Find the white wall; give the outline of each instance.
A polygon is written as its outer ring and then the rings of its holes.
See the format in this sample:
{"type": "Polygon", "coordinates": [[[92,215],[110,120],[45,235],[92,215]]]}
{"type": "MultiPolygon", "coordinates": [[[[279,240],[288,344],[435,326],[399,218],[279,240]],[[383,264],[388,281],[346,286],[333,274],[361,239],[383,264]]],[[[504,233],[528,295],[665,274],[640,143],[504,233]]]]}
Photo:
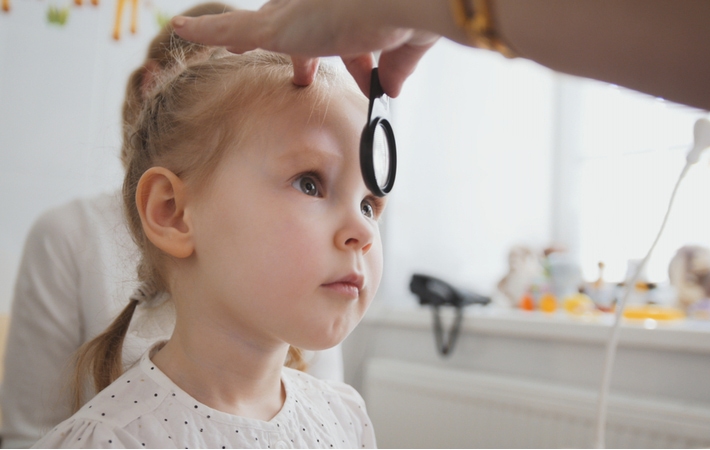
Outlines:
{"type": "MultiPolygon", "coordinates": [[[[87,0],[81,8],[72,6],[68,22],[64,27],[48,24],[46,18],[49,2],[14,0],[10,13],[0,13],[0,313],[9,310],[11,294],[24,240],[30,226],[42,211],[79,196],[85,196],[120,187],[123,172],[118,158],[120,143],[120,109],[128,76],[143,60],[148,43],[158,30],[156,12],[176,14],[199,2],[192,0],[155,0],[141,3],[138,33],[132,36],[128,31],[129,7],[124,11],[122,38],[118,43],[111,38],[116,1],[103,1],[96,8],[87,0]]],[[[264,0],[245,0],[227,3],[251,9],[258,7],[264,0]]],[[[73,1],[50,2],[56,6],[73,5],[73,1]]]]}

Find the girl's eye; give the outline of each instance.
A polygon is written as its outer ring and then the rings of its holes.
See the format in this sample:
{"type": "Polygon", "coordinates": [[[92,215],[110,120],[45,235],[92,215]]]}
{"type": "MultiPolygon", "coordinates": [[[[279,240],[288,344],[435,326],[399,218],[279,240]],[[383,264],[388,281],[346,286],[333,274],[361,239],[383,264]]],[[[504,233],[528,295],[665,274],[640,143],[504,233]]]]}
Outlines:
{"type": "Polygon", "coordinates": [[[305,175],[300,177],[294,181],[293,186],[305,194],[311,196],[317,197],[321,196],[316,179],[312,176],[305,175]]]}
{"type": "Polygon", "coordinates": [[[374,218],[375,214],[374,208],[373,207],[369,202],[365,201],[363,201],[361,205],[361,210],[362,214],[369,218],[374,218]]]}

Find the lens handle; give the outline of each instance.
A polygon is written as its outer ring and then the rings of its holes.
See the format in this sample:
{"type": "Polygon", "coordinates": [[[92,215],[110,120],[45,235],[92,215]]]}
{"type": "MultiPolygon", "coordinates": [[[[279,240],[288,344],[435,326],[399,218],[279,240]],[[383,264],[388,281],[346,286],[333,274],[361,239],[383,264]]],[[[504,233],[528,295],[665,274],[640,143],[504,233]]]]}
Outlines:
{"type": "Polygon", "coordinates": [[[369,190],[378,197],[382,197],[391,191],[394,184],[396,172],[396,144],[393,129],[389,120],[388,100],[379,82],[378,69],[374,68],[371,74],[371,81],[368,114],[368,121],[362,132],[360,146],[360,159],[361,169],[364,181],[369,190]],[[378,127],[382,127],[386,137],[389,156],[389,164],[386,184],[382,187],[378,182],[375,172],[373,151],[375,136],[378,127]]]}

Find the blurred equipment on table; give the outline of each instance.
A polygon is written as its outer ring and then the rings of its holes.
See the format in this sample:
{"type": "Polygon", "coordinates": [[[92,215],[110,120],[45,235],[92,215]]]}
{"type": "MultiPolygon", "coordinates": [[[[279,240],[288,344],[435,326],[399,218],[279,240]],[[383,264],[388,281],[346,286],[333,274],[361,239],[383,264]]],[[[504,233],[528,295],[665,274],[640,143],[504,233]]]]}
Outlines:
{"type": "Polygon", "coordinates": [[[410,291],[418,296],[420,305],[431,305],[433,313],[435,339],[438,352],[443,356],[451,355],[459,333],[463,315],[463,308],[468,305],[476,304],[486,305],[490,302],[490,298],[468,291],[457,288],[446,282],[431,276],[419,274],[413,274],[410,284],[410,291]],[[455,317],[446,339],[440,312],[441,307],[452,306],[455,310],[455,317]]]}

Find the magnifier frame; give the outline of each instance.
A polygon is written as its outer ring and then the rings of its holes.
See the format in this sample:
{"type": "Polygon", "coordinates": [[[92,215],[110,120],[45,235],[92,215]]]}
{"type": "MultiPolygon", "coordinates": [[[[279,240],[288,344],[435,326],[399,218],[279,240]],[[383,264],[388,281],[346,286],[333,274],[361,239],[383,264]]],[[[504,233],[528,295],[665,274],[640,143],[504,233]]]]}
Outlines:
{"type": "Polygon", "coordinates": [[[378,69],[374,68],[371,74],[371,81],[368,114],[368,119],[361,136],[360,149],[360,158],[361,170],[365,184],[372,193],[379,197],[383,197],[390,192],[394,184],[396,172],[396,144],[393,129],[389,119],[389,98],[384,92],[379,82],[378,69]],[[387,170],[387,180],[385,185],[381,186],[378,182],[375,171],[374,156],[374,151],[375,136],[379,126],[384,133],[387,141],[387,149],[389,153],[389,164],[387,170]]]}

